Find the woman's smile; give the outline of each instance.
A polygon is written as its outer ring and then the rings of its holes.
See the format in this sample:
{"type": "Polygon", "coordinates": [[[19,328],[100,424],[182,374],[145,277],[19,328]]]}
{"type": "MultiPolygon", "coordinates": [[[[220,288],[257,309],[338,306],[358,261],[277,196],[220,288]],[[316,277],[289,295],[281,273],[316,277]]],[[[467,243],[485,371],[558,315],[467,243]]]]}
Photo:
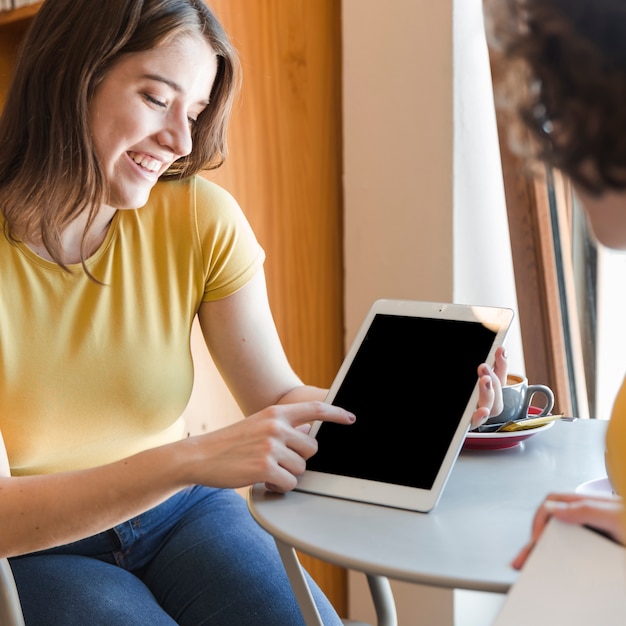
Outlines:
{"type": "Polygon", "coordinates": [[[146,203],[151,190],[158,179],[175,161],[189,154],[192,149],[192,129],[194,122],[207,105],[217,70],[216,55],[204,38],[186,35],[168,41],[157,48],[130,55],[121,59],[108,73],[99,85],[90,106],[91,126],[98,158],[108,185],[108,204],[115,209],[132,209],[141,207],[146,203]]]}

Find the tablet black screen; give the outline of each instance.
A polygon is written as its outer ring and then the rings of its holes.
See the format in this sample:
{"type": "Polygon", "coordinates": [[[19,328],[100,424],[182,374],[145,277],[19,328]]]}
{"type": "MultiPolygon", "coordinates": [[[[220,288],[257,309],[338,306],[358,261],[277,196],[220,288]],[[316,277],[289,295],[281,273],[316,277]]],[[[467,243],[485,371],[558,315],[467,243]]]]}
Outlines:
{"type": "Polygon", "coordinates": [[[319,450],[307,463],[307,468],[314,471],[426,489],[431,488],[477,381],[477,367],[486,360],[497,333],[478,322],[376,314],[366,335],[332,403],[356,413],[357,419],[351,427],[323,422],[317,434],[319,450]]]}

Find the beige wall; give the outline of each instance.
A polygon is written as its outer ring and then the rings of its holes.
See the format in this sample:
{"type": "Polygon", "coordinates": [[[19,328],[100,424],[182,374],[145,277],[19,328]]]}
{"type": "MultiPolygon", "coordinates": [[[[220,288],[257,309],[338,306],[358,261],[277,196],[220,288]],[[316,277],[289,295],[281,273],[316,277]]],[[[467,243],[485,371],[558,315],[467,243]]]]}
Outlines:
{"type": "MultiPolygon", "coordinates": [[[[346,338],[349,342],[373,299],[383,297],[451,301],[517,307],[514,289],[495,125],[483,32],[480,0],[440,0],[391,0],[383,5],[374,0],[343,0],[344,198],[344,226],[346,338]]],[[[515,368],[523,368],[516,324],[508,340],[515,368]]]]}
{"type": "MultiPolygon", "coordinates": [[[[419,299],[517,307],[506,216],[480,0],[393,0],[383,3],[373,0],[343,0],[344,196],[344,222],[346,342],[350,342],[372,300],[382,297],[419,299]]],[[[492,610],[493,598],[393,582],[400,624],[458,626],[488,623],[485,616],[492,610]]],[[[350,617],[376,623],[363,576],[359,574],[350,574],[350,617]]],[[[525,370],[517,321],[507,341],[513,371],[525,370]]]]}
{"type": "Polygon", "coordinates": [[[452,213],[453,191],[453,163],[451,9],[449,1],[409,0],[391,0],[383,4],[374,0],[343,0],[343,19],[344,72],[343,81],[344,114],[345,290],[346,320],[349,335],[358,325],[373,299],[382,297],[413,298],[449,301],[453,294],[452,213]]]}

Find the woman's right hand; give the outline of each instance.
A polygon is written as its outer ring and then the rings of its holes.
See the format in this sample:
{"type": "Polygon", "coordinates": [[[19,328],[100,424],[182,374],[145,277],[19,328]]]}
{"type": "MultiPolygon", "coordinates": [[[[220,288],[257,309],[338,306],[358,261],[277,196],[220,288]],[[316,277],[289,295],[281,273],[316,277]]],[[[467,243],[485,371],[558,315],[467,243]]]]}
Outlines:
{"type": "Polygon", "coordinates": [[[199,454],[194,456],[192,483],[201,483],[216,487],[237,488],[261,482],[271,491],[283,493],[296,487],[298,477],[305,471],[307,460],[317,452],[317,440],[309,434],[310,424],[317,420],[349,425],[355,421],[355,415],[341,408],[321,401],[310,401],[291,404],[281,404],[268,407],[237,423],[209,433],[192,437],[186,440],[199,454]]]}
{"type": "Polygon", "coordinates": [[[511,564],[515,569],[521,569],[540,537],[549,519],[553,517],[567,523],[591,526],[606,533],[616,541],[624,545],[626,541],[624,525],[624,505],[622,499],[614,496],[594,497],[571,493],[554,493],[548,495],[534,516],[530,541],[526,544],[513,560],[511,564]]]}

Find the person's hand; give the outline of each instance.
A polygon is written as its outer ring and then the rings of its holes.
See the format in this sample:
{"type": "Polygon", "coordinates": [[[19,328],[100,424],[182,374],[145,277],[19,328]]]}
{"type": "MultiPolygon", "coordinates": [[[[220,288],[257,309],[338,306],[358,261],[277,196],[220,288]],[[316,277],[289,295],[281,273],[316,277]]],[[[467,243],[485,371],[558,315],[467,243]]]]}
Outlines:
{"type": "Polygon", "coordinates": [[[185,440],[193,448],[192,467],[192,483],[199,483],[217,487],[238,488],[261,482],[271,491],[283,493],[296,487],[298,477],[305,471],[306,461],[317,452],[317,440],[309,434],[310,423],[319,420],[348,425],[355,421],[355,415],[341,408],[321,401],[312,401],[290,404],[281,404],[268,407],[241,421],[221,429],[185,440]]]}
{"type": "Polygon", "coordinates": [[[532,526],[531,539],[516,556],[511,563],[512,567],[519,570],[523,566],[542,533],[549,519],[553,517],[567,523],[587,525],[605,532],[617,542],[624,544],[626,540],[623,523],[624,507],[622,499],[614,496],[592,497],[579,494],[549,494],[535,514],[532,526]]]}
{"type": "Polygon", "coordinates": [[[508,370],[508,364],[506,350],[501,346],[496,349],[494,368],[490,367],[488,364],[484,363],[479,366],[478,371],[479,394],[478,405],[472,416],[470,429],[478,428],[488,417],[497,415],[502,412],[503,407],[502,394],[502,387],[506,382],[508,370]]]}

